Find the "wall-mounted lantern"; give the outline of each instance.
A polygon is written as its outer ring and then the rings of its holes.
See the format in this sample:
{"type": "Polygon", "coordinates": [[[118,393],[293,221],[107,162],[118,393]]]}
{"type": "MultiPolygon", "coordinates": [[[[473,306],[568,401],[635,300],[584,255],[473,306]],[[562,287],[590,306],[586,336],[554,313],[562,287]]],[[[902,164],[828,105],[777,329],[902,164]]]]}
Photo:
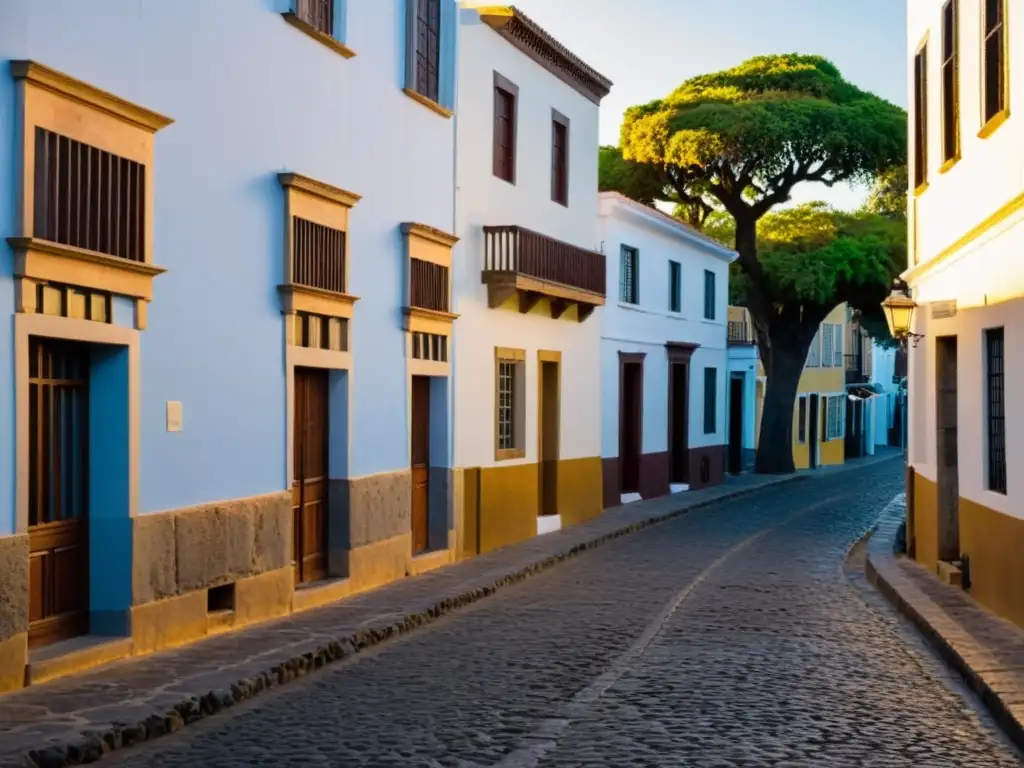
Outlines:
{"type": "Polygon", "coordinates": [[[898,278],[893,283],[892,291],[882,304],[889,330],[892,337],[905,347],[910,340],[916,348],[923,335],[911,332],[913,314],[917,304],[910,295],[910,290],[905,281],[898,278]]]}

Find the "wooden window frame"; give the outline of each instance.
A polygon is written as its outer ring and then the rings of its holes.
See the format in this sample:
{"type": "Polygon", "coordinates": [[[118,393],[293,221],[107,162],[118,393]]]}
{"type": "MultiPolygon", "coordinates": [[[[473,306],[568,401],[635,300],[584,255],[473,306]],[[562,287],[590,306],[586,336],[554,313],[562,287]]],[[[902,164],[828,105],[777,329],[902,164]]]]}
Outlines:
{"type": "Polygon", "coordinates": [[[914,93],[913,118],[914,153],[913,162],[913,181],[915,195],[923,193],[928,187],[928,76],[927,68],[928,58],[928,39],[927,34],[914,54],[912,73],[914,93]]]}
{"type": "MultiPolygon", "coordinates": [[[[295,345],[299,337],[296,323],[301,322],[301,313],[351,320],[358,297],[348,292],[351,269],[349,226],[349,211],[362,199],[359,195],[296,173],[279,173],[278,180],[284,192],[284,229],[285,233],[283,273],[284,281],[278,287],[282,303],[282,312],[291,321],[286,324],[286,344],[295,345]],[[297,283],[294,280],[294,238],[293,221],[296,217],[345,232],[345,250],[344,291],[333,291],[297,283]]],[[[352,348],[347,340],[342,340],[338,352],[352,348]]],[[[344,323],[344,327],[350,334],[352,322],[344,323]]]]}
{"type": "Polygon", "coordinates": [[[346,59],[356,57],[356,52],[345,44],[347,29],[347,0],[332,0],[332,31],[327,33],[305,19],[300,7],[310,0],[291,0],[290,10],[281,14],[284,20],[300,31],[346,59]]]}
{"type": "Polygon", "coordinates": [[[492,139],[492,172],[495,177],[515,186],[517,175],[518,141],[519,87],[495,70],[493,78],[492,139]],[[498,106],[499,90],[511,97],[512,112],[511,127],[511,146],[508,158],[503,159],[509,162],[509,176],[502,175],[499,171],[498,116],[498,106]]]}
{"type": "Polygon", "coordinates": [[[20,140],[15,153],[16,235],[7,239],[14,252],[14,270],[17,312],[29,314],[42,311],[37,302],[38,285],[51,283],[124,296],[135,300],[135,328],[145,329],[147,303],[153,298],[153,279],[167,270],[153,264],[154,174],[154,135],[173,120],[31,60],[11,61],[10,70],[16,86],[16,134],[20,140]],[[139,164],[144,172],[142,259],[136,261],[36,237],[35,213],[36,129],[42,129],[139,164]]]}
{"type": "Polygon", "coordinates": [[[682,266],[681,262],[673,260],[669,260],[669,312],[676,314],[682,314],[682,266]]]}
{"type": "Polygon", "coordinates": [[[979,138],[985,139],[992,135],[1010,116],[1010,83],[1008,19],[1009,3],[1005,0],[996,0],[1002,15],[998,32],[1001,36],[1001,44],[999,48],[1001,59],[1000,71],[1002,82],[999,90],[1000,108],[990,115],[988,111],[989,86],[986,73],[988,57],[987,46],[988,40],[992,33],[988,31],[986,0],[980,0],[980,49],[979,66],[980,88],[980,121],[982,126],[978,134],[979,138]]]}
{"type": "Polygon", "coordinates": [[[703,316],[704,320],[715,321],[717,316],[716,306],[717,302],[717,280],[715,271],[704,269],[704,307],[703,316]],[[710,301],[709,298],[709,286],[710,288],[710,301]]]}
{"type": "Polygon", "coordinates": [[[1006,431],[1006,348],[1004,327],[986,328],[984,334],[985,412],[985,488],[990,492],[1006,495],[1008,491],[1006,431]],[[998,358],[998,370],[993,370],[993,363],[998,358]],[[998,356],[994,353],[998,346],[998,356]]]}
{"type": "Polygon", "coordinates": [[[569,206],[570,174],[570,119],[557,110],[552,109],[552,157],[551,180],[551,200],[565,207],[569,206]],[[564,146],[560,165],[555,141],[559,128],[564,129],[564,146]],[[558,184],[558,174],[560,170],[563,182],[562,188],[558,184]]]}
{"type": "Polygon", "coordinates": [[[418,29],[419,23],[418,0],[406,0],[405,85],[403,92],[412,99],[444,118],[451,118],[454,113],[453,87],[448,81],[455,76],[451,69],[454,65],[448,47],[448,35],[455,34],[454,26],[457,22],[456,18],[449,18],[458,12],[455,0],[438,0],[437,85],[437,94],[435,98],[420,91],[418,85],[418,29]]]}
{"type": "Polygon", "coordinates": [[[632,306],[639,306],[639,249],[626,244],[620,244],[620,262],[619,299],[620,303],[632,306]],[[628,258],[631,264],[631,280],[627,287],[625,263],[628,258]],[[627,292],[628,287],[632,290],[627,292]]]}
{"type": "Polygon", "coordinates": [[[409,366],[414,375],[447,375],[450,370],[451,338],[454,322],[459,316],[451,311],[437,311],[412,305],[411,287],[412,261],[417,260],[435,264],[447,268],[449,304],[452,299],[452,249],[460,238],[428,225],[414,222],[404,222],[401,227],[404,243],[404,260],[406,267],[404,319],[403,327],[409,339],[408,352],[409,366]],[[448,350],[444,360],[421,359],[416,357],[414,348],[415,334],[445,337],[448,350]]]}
{"type": "Polygon", "coordinates": [[[496,347],[494,367],[494,433],[495,461],[502,461],[525,458],[526,434],[526,354],[524,349],[496,347]],[[503,363],[512,365],[514,369],[514,388],[512,394],[512,447],[501,448],[499,429],[500,409],[500,381],[501,367],[503,363]]]}
{"type": "Polygon", "coordinates": [[[959,161],[961,154],[960,138],[959,78],[959,0],[946,0],[942,10],[942,58],[941,63],[942,143],[943,163],[938,172],[943,174],[959,161]]]}
{"type": "Polygon", "coordinates": [[[718,432],[718,368],[713,366],[704,366],[703,429],[704,435],[712,435],[718,432]],[[709,389],[709,378],[713,386],[709,389]],[[709,411],[709,395],[711,407],[709,411]]]}

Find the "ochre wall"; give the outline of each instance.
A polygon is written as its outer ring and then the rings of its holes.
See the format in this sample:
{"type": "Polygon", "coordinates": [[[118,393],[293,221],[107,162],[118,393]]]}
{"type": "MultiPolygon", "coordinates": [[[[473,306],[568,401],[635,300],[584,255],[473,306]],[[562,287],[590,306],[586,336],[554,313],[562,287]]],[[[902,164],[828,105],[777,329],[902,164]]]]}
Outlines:
{"type": "Polygon", "coordinates": [[[935,483],[915,473],[914,478],[914,517],[915,559],[930,570],[935,571],[938,558],[937,487],[935,483]]]}
{"type": "Polygon", "coordinates": [[[1024,549],[1024,520],[1000,513],[961,497],[959,502],[960,551],[969,557],[970,594],[989,609],[1024,627],[1024,571],[1021,567],[1021,553],[1024,549]]]}
{"type": "Polygon", "coordinates": [[[830,441],[821,443],[819,447],[820,457],[820,461],[823,466],[840,465],[844,463],[845,459],[845,444],[843,438],[839,438],[830,441]]]}
{"type": "Polygon", "coordinates": [[[480,469],[479,492],[479,530],[480,554],[485,552],[535,536],[537,532],[538,498],[538,467],[535,462],[515,465],[484,468],[480,469]]]}
{"type": "Polygon", "coordinates": [[[602,490],[602,465],[600,457],[591,457],[558,461],[558,507],[563,527],[585,522],[592,519],[601,513],[603,507],[602,490]]]}

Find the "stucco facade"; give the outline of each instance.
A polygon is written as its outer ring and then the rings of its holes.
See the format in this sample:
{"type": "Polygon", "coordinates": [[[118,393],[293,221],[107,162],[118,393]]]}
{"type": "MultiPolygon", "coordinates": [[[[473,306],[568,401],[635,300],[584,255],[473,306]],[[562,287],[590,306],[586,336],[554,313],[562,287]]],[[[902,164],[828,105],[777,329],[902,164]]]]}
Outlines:
{"type": "Polygon", "coordinates": [[[447,562],[451,548],[451,390],[447,354],[418,354],[417,333],[450,338],[454,319],[449,307],[419,311],[414,264],[427,261],[450,275],[454,221],[455,64],[458,29],[456,0],[440,0],[437,18],[425,21],[439,40],[434,80],[416,71],[414,8],[401,0],[335,0],[326,19],[308,16],[310,4],[281,0],[237,4],[187,0],[123,4],[78,0],[9,0],[0,6],[0,148],[0,220],[0,318],[9,324],[0,345],[0,689],[20,685],[34,649],[59,636],[49,631],[61,607],[30,605],[29,595],[53,570],[40,527],[60,499],[77,517],[81,557],[69,565],[86,584],[73,631],[126,639],[128,653],[143,653],[270,617],[447,562]],[[416,456],[412,445],[416,402],[429,409],[429,512],[425,532],[416,530],[416,456]],[[51,423],[68,424],[63,436],[88,453],[88,465],[41,454],[34,434],[51,423]],[[50,390],[68,395],[44,417],[41,396],[50,390]],[[309,575],[329,581],[294,591],[309,575]]]}
{"type": "Polygon", "coordinates": [[[1021,425],[1023,417],[1018,398],[1007,397],[1024,362],[1024,342],[1019,332],[1024,321],[1024,198],[1020,168],[1024,145],[1015,109],[1024,97],[1024,60],[1019,53],[1024,37],[1024,19],[1010,3],[994,4],[995,16],[986,17],[976,1],[959,3],[959,16],[949,17],[938,0],[908,3],[908,53],[913,109],[910,115],[911,169],[909,262],[904,275],[916,304],[912,330],[921,336],[909,344],[909,415],[908,542],[917,561],[947,576],[968,582],[971,594],[990,609],[1024,625],[1024,572],[1018,555],[1024,540],[1022,489],[1013,478],[1022,477],[1021,425]],[[957,23],[956,94],[942,89],[940,49],[945,24],[957,23]],[[952,120],[947,119],[946,103],[957,104],[952,120]],[[996,41],[983,50],[982,37],[996,41]]]}
{"type": "Polygon", "coordinates": [[[597,188],[598,104],[612,84],[564,49],[519,11],[491,6],[478,10],[468,5],[460,10],[457,236],[453,290],[454,310],[459,316],[453,357],[455,372],[455,467],[459,549],[464,555],[485,551],[592,517],[601,511],[600,320],[593,314],[605,301],[603,255],[597,252],[597,188]],[[556,165],[565,175],[555,179],[556,165]]]}
{"type": "Polygon", "coordinates": [[[640,498],[651,498],[689,488],[695,489],[723,482],[727,463],[727,429],[730,377],[726,356],[728,268],[736,253],[667,215],[610,191],[599,194],[600,238],[607,256],[608,303],[600,314],[601,342],[601,437],[605,507],[640,498]]]}
{"type": "Polygon", "coordinates": [[[749,311],[745,307],[728,306],[727,357],[730,387],[734,379],[741,380],[739,395],[730,390],[727,411],[727,444],[732,445],[739,435],[740,442],[740,471],[752,471],[755,461],[765,380],[760,371],[760,359],[749,311]],[[734,415],[737,411],[740,415],[740,423],[738,427],[733,426],[734,415]],[[738,411],[734,401],[737,396],[740,400],[738,411]]]}

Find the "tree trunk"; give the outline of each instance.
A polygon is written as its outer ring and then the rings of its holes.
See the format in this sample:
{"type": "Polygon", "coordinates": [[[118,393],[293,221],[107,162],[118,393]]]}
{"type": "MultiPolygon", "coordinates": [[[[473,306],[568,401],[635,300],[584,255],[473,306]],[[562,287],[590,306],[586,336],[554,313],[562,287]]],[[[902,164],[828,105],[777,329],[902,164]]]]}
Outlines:
{"type": "Polygon", "coordinates": [[[765,365],[766,388],[763,406],[760,432],[755,462],[755,472],[761,474],[787,474],[795,471],[793,457],[793,412],[797,391],[810,342],[793,344],[794,339],[789,338],[781,344],[779,339],[771,339],[771,354],[770,365],[765,365]]]}

